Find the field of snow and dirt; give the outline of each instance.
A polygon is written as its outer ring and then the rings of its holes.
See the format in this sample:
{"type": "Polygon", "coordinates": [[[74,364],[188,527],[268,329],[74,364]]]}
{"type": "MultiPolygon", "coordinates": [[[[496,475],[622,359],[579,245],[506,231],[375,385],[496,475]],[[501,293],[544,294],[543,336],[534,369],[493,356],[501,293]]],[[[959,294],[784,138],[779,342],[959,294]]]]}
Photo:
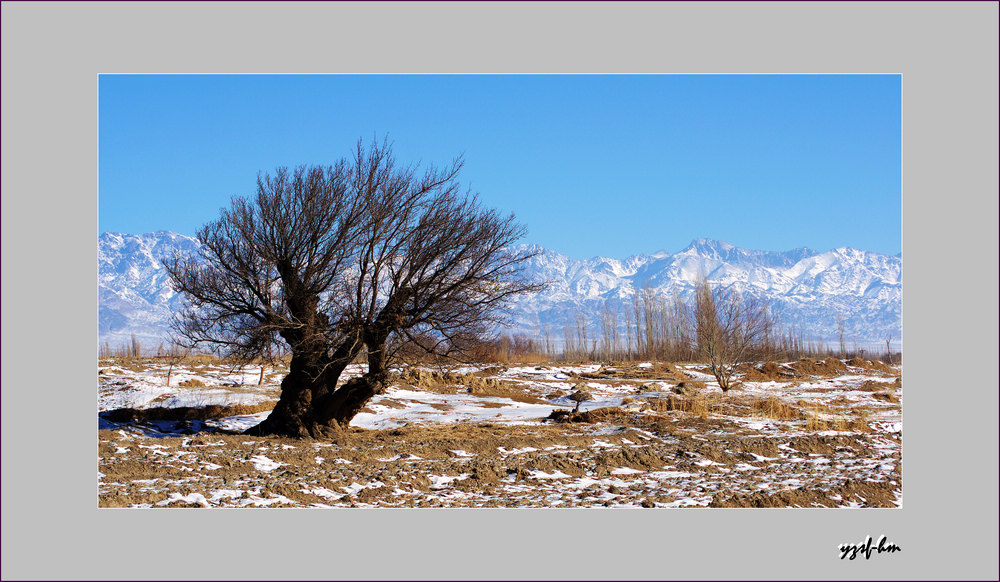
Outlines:
{"type": "MultiPolygon", "coordinates": [[[[278,398],[283,369],[233,368],[207,358],[173,367],[167,386],[168,364],[155,360],[100,360],[98,377],[99,445],[98,490],[100,507],[292,507],[901,507],[902,368],[858,359],[770,363],[744,371],[742,385],[724,395],[702,365],[649,363],[570,365],[555,364],[402,369],[387,392],[372,399],[343,434],[329,441],[250,437],[238,433],[264,419],[278,398]],[[577,410],[570,395],[581,389],[590,395],[577,410]]],[[[363,372],[363,366],[353,366],[343,379],[363,372]]]]}

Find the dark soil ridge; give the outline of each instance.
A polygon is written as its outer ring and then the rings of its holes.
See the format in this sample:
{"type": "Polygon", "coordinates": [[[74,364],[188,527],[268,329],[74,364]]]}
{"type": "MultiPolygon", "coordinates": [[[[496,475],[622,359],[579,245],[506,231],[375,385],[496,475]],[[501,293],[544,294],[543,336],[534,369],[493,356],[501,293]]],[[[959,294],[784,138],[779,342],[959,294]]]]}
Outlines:
{"type": "Polygon", "coordinates": [[[121,423],[139,423],[153,421],[171,421],[204,420],[222,418],[232,416],[250,415],[268,411],[273,409],[275,402],[271,401],[257,404],[221,405],[208,405],[201,407],[152,407],[139,409],[135,408],[122,408],[99,412],[98,416],[112,422],[121,423]]]}

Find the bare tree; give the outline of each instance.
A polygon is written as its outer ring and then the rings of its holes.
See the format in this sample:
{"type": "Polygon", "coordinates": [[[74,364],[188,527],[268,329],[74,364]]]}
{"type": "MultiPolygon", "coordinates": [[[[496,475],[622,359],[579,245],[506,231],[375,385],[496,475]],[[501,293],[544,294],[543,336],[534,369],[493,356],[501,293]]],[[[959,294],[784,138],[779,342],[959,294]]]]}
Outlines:
{"type": "Polygon", "coordinates": [[[419,175],[415,166],[398,167],[387,142],[366,147],[359,141],[353,156],[326,167],[279,168],[274,175],[259,176],[255,199],[234,198],[230,207],[197,233],[203,248],[199,259],[175,259],[166,264],[175,288],[185,296],[188,305],[174,329],[191,344],[208,343],[224,349],[227,355],[247,362],[269,355],[274,347],[286,346],[292,356],[278,403],[266,420],[246,432],[259,435],[321,436],[344,428],[371,397],[385,388],[389,364],[404,344],[455,357],[468,337],[486,335],[505,319],[508,300],[520,293],[538,291],[541,286],[525,281],[520,267],[530,256],[509,250],[525,231],[513,218],[479,206],[476,197],[460,190],[456,177],[463,164],[459,158],[448,169],[429,168],[419,175]],[[337,387],[338,380],[348,364],[365,352],[368,372],[337,387]]]}
{"type": "Polygon", "coordinates": [[[576,348],[573,342],[573,328],[568,317],[563,321],[563,347],[562,354],[564,359],[572,359],[574,356],[576,348]]]}
{"type": "Polygon", "coordinates": [[[641,288],[642,312],[646,342],[646,357],[655,359],[657,355],[659,339],[655,325],[655,292],[647,280],[641,288]]]}
{"type": "Polygon", "coordinates": [[[170,350],[166,354],[166,358],[168,365],[168,370],[166,376],[166,384],[169,388],[173,369],[175,367],[185,360],[190,355],[190,350],[179,345],[176,341],[171,341],[170,350]]]}
{"type": "Polygon", "coordinates": [[[575,316],[576,328],[576,342],[580,354],[578,357],[581,359],[588,359],[588,348],[587,325],[586,315],[582,311],[578,311],[575,316]]]}
{"type": "Polygon", "coordinates": [[[837,357],[844,358],[846,354],[845,337],[846,325],[842,314],[838,313],[836,317],[836,326],[839,345],[839,353],[837,357]]]}
{"type": "Polygon", "coordinates": [[[698,351],[709,363],[713,374],[724,393],[732,387],[732,379],[738,365],[757,348],[768,335],[771,324],[766,304],[753,297],[741,295],[733,290],[712,289],[706,278],[702,277],[695,290],[694,304],[694,318],[696,329],[698,351]]]}
{"type": "Polygon", "coordinates": [[[554,351],[551,335],[551,330],[550,325],[547,321],[543,326],[542,331],[544,343],[544,352],[546,357],[550,359],[554,358],[553,357],[554,351]]]}
{"type": "Polygon", "coordinates": [[[625,349],[627,354],[627,358],[630,362],[633,358],[633,332],[631,316],[631,311],[626,308],[624,313],[625,315],[625,322],[624,322],[626,334],[625,343],[625,349]]]}
{"type": "Polygon", "coordinates": [[[620,350],[618,334],[618,313],[616,309],[612,308],[609,301],[605,300],[601,307],[600,313],[602,333],[602,340],[601,357],[605,359],[617,358],[620,350]]]}
{"type": "Polygon", "coordinates": [[[648,349],[644,347],[643,336],[641,324],[641,310],[639,302],[640,289],[635,289],[632,298],[632,306],[633,320],[635,332],[635,342],[637,358],[642,358],[648,356],[648,349]]]}
{"type": "Polygon", "coordinates": [[[692,359],[694,355],[691,349],[691,338],[694,334],[690,313],[681,297],[676,292],[673,296],[671,310],[671,336],[675,349],[674,360],[688,360],[692,359]]]}

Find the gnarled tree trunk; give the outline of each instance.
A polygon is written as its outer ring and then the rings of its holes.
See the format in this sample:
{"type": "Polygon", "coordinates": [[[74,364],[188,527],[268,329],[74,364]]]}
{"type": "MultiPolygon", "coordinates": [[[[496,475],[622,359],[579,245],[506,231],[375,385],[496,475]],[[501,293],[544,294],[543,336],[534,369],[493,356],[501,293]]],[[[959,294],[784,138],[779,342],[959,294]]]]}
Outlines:
{"type": "Polygon", "coordinates": [[[352,419],[371,398],[385,389],[388,381],[388,370],[386,365],[385,344],[388,333],[387,329],[376,333],[366,333],[365,342],[368,347],[368,371],[363,376],[351,379],[325,399],[318,407],[319,416],[342,427],[346,427],[352,419]]]}
{"type": "Polygon", "coordinates": [[[268,417],[259,424],[247,430],[245,434],[258,436],[274,435],[321,438],[339,433],[370,397],[366,398],[355,406],[347,404],[358,400],[357,396],[348,398],[356,390],[352,385],[353,380],[338,389],[336,385],[344,370],[360,351],[360,343],[347,338],[332,355],[325,354],[320,345],[310,350],[302,347],[293,351],[288,373],[282,381],[279,401],[268,417]],[[345,413],[345,407],[355,409],[349,416],[345,413]]]}
{"type": "Polygon", "coordinates": [[[258,436],[269,435],[279,435],[297,437],[321,437],[337,431],[337,427],[331,425],[318,415],[315,406],[316,395],[327,393],[334,387],[344,366],[334,366],[322,359],[297,355],[293,355],[289,372],[282,381],[279,401],[268,417],[259,424],[247,430],[246,434],[258,436]]]}

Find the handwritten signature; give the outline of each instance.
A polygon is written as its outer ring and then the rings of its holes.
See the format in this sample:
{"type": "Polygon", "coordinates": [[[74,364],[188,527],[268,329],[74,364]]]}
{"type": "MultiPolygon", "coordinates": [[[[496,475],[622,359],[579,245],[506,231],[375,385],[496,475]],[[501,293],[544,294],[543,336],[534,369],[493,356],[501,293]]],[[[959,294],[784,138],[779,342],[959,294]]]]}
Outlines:
{"type": "Polygon", "coordinates": [[[872,537],[870,535],[860,544],[840,544],[838,547],[841,553],[840,559],[848,558],[850,560],[854,560],[859,554],[863,554],[866,560],[870,558],[873,552],[880,554],[885,553],[893,553],[901,551],[901,547],[895,544],[888,543],[885,535],[880,536],[874,546],[872,537]]]}

